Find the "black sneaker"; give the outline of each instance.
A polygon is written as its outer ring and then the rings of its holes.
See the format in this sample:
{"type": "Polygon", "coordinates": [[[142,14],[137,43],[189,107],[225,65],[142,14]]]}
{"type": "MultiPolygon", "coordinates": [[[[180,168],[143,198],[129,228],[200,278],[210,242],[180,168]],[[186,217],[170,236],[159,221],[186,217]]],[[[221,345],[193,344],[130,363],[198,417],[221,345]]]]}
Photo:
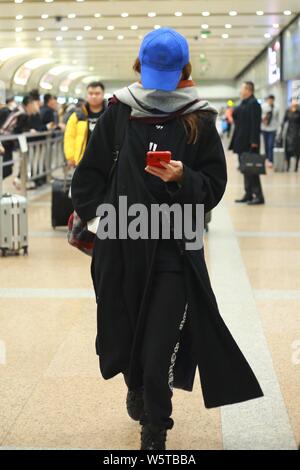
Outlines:
{"type": "Polygon", "coordinates": [[[142,425],[141,434],[141,446],[140,450],[165,450],[166,448],[167,429],[157,426],[149,424],[144,424],[146,425],[142,425]]]}
{"type": "Polygon", "coordinates": [[[248,202],[247,201],[247,205],[256,205],[265,204],[265,203],[264,199],[260,198],[254,198],[254,199],[248,202]]]}
{"type": "Polygon", "coordinates": [[[251,198],[246,195],[245,195],[240,199],[236,199],[235,202],[238,203],[247,203],[253,199],[251,198]]]}
{"type": "Polygon", "coordinates": [[[144,411],[143,390],[142,386],[141,388],[140,388],[136,390],[128,390],[127,394],[126,403],[127,410],[128,414],[133,420],[138,421],[139,421],[144,411]]]}

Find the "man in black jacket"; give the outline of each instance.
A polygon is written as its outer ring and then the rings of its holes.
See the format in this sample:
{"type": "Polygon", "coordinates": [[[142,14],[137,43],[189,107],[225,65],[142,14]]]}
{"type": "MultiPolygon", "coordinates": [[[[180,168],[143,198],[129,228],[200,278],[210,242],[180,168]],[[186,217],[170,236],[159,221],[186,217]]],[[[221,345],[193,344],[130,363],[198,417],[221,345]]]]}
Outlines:
{"type": "MultiPolygon", "coordinates": [[[[260,105],[254,95],[254,83],[246,81],[242,85],[240,95],[242,100],[239,106],[234,110],[233,117],[235,125],[235,129],[231,143],[229,148],[239,155],[239,160],[242,153],[245,152],[250,152],[259,153],[260,143],[260,131],[262,111],[260,105]]],[[[244,184],[245,192],[244,196],[240,199],[235,200],[235,202],[242,203],[246,203],[250,205],[264,204],[264,198],[259,175],[250,175],[244,174],[244,184]]]]}

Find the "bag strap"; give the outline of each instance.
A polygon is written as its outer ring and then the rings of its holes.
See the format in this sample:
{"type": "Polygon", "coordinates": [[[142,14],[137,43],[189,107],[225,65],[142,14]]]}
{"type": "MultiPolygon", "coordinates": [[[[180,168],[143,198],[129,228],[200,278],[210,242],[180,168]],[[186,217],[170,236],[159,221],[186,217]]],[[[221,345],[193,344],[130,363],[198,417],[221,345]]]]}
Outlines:
{"type": "Polygon", "coordinates": [[[114,162],[117,162],[121,148],[123,143],[128,122],[131,111],[131,107],[120,102],[118,105],[118,111],[115,125],[114,140],[114,147],[113,152],[114,162]]]}
{"type": "Polygon", "coordinates": [[[120,151],[124,140],[126,128],[128,124],[129,117],[131,112],[131,107],[120,102],[118,106],[118,110],[116,120],[114,134],[113,160],[113,164],[110,170],[108,177],[108,182],[110,182],[118,161],[120,151]]]}

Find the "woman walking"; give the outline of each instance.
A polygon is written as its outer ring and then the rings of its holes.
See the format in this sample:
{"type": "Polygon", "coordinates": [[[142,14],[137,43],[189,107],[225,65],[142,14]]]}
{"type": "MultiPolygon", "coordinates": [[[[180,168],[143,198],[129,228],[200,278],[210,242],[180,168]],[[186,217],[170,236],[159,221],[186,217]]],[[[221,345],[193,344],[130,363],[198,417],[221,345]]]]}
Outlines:
{"type": "Polygon", "coordinates": [[[300,108],[299,103],[297,98],[293,98],[290,107],[286,110],[283,121],[281,131],[281,136],[285,133],[285,154],[287,165],[287,172],[290,168],[290,161],[292,156],[296,157],[296,161],[295,170],[297,173],[299,164],[300,156],[300,108]],[[286,125],[286,132],[283,131],[286,125]]]}
{"type": "MultiPolygon", "coordinates": [[[[263,393],[248,363],[221,318],[206,267],[203,247],[187,250],[187,237],[174,237],[176,225],[171,227],[171,239],[164,239],[160,231],[159,239],[142,237],[109,237],[104,239],[96,236],[91,267],[91,271],[97,302],[97,327],[96,350],[99,357],[101,374],[106,380],[122,372],[128,388],[126,404],[129,415],[141,424],[141,449],[165,449],[167,432],[175,424],[171,416],[173,387],[192,392],[196,369],[199,369],[205,406],[210,408],[260,397],[263,393]]],[[[98,205],[105,203],[111,203],[120,217],[118,198],[126,195],[128,208],[138,203],[150,210],[153,205],[164,203],[169,207],[176,202],[179,206],[203,204],[205,213],[214,208],[224,195],[227,179],[226,163],[221,141],[215,126],[216,110],[205,101],[201,100],[191,76],[188,44],[185,38],[171,28],[162,28],[145,35],[133,69],[141,75],[141,80],[116,92],[103,116],[98,120],[85,153],[73,176],[72,193],[74,208],[84,223],[96,217],[98,205]],[[161,167],[146,164],[147,151],[168,151],[172,153],[169,163],[161,162],[161,167]],[[124,131],[121,146],[117,143],[123,125],[124,131]],[[116,149],[120,156],[115,164],[116,149]]],[[[132,220],[128,215],[128,225],[132,220]]]]}

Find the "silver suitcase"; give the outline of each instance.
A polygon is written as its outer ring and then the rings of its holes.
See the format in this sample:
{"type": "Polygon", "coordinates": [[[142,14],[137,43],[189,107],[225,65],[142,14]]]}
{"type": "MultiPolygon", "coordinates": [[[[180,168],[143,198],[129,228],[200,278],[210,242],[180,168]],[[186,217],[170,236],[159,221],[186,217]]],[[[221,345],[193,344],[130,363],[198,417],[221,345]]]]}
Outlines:
{"type": "Polygon", "coordinates": [[[275,147],[273,151],[273,168],[275,172],[284,172],[285,170],[285,152],[284,148],[277,148],[275,147]]]}
{"type": "Polygon", "coordinates": [[[22,248],[24,254],[28,254],[28,235],[27,212],[27,202],[25,196],[18,195],[4,194],[0,200],[0,248],[1,252],[4,257],[9,250],[17,254],[22,248]]]}
{"type": "Polygon", "coordinates": [[[21,195],[11,194],[2,194],[2,158],[0,158],[0,250],[2,255],[5,256],[8,252],[12,252],[18,254],[22,248],[24,254],[28,254],[28,232],[27,209],[27,201],[25,197],[21,195]]]}

